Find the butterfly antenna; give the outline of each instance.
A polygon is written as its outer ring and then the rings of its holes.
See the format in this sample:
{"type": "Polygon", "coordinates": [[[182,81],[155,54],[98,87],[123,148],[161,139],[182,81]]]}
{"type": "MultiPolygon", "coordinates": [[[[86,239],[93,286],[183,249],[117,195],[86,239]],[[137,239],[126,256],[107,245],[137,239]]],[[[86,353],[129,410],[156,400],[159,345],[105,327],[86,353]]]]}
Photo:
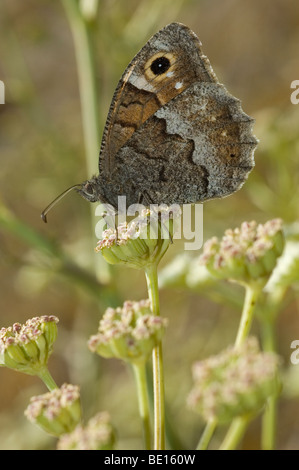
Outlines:
{"type": "Polygon", "coordinates": [[[47,215],[50,210],[66,195],[71,191],[77,188],[81,188],[82,186],[81,184],[77,184],[70,187],[64,191],[57,197],[45,208],[41,214],[41,217],[44,222],[47,223],[47,215]]]}

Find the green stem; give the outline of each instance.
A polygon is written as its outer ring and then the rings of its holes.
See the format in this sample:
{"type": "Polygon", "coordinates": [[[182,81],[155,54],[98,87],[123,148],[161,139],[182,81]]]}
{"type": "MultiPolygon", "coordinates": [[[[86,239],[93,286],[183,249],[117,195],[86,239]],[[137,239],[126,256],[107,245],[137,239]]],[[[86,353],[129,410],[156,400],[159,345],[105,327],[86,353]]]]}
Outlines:
{"type": "MultiPolygon", "coordinates": [[[[153,379],[154,401],[154,450],[165,450],[165,413],[164,390],[164,377],[163,368],[162,345],[161,343],[154,348],[152,357],[153,367],[153,379]]],[[[153,314],[157,316],[160,316],[159,297],[158,284],[157,265],[153,264],[146,267],[145,271],[147,283],[149,297],[153,314]]]]}
{"type": "Polygon", "coordinates": [[[219,449],[220,450],[233,450],[236,448],[244,434],[248,425],[249,421],[249,420],[248,416],[242,416],[244,417],[239,417],[234,420],[229,429],[219,449]]]}
{"type": "MultiPolygon", "coordinates": [[[[262,422],[261,441],[261,446],[263,450],[274,450],[275,446],[276,429],[277,421],[277,395],[272,395],[274,396],[269,397],[267,403],[263,416],[262,422]]],[[[276,352],[275,339],[274,322],[275,316],[271,315],[271,311],[267,318],[261,321],[262,333],[263,350],[269,352],[276,352]]]]}
{"type": "Polygon", "coordinates": [[[44,382],[49,391],[52,391],[58,388],[58,387],[49,371],[47,367],[46,367],[40,371],[38,375],[40,379],[44,382]]]}
{"type": "Polygon", "coordinates": [[[151,447],[151,433],[150,422],[149,403],[149,399],[147,387],[146,368],[145,363],[136,363],[132,365],[135,377],[137,389],[138,400],[140,417],[141,417],[143,429],[143,434],[145,449],[150,451],[151,447]]]}
{"type": "Polygon", "coordinates": [[[16,217],[0,200],[0,227],[17,238],[20,239],[35,249],[46,255],[43,259],[43,267],[46,271],[51,267],[52,271],[54,269],[70,280],[75,282],[91,293],[95,297],[97,301],[104,301],[105,305],[110,305],[110,298],[115,294],[112,287],[110,295],[109,289],[103,286],[93,273],[81,267],[72,260],[51,237],[40,233],[21,220],[16,217]],[[52,262],[55,258],[55,263],[52,262]]]}
{"type": "MultiPolygon", "coordinates": [[[[252,323],[254,310],[256,305],[257,299],[261,291],[261,286],[258,284],[246,284],[246,290],[244,304],[240,323],[238,331],[235,342],[235,347],[239,346],[245,341],[249,334],[252,323]]],[[[202,436],[199,442],[197,449],[199,450],[203,450],[207,449],[209,443],[215,430],[216,426],[216,419],[207,424],[202,436]]],[[[236,418],[231,425],[228,431],[227,435],[229,436],[234,433],[238,429],[243,418],[236,418]]]]}
{"type": "Polygon", "coordinates": [[[84,18],[81,11],[77,0],[62,0],[68,18],[72,33],[74,42],[77,65],[82,114],[82,121],[83,127],[87,161],[87,169],[89,174],[92,174],[98,170],[97,165],[97,157],[99,150],[99,126],[98,103],[98,94],[96,82],[95,63],[92,37],[90,25],[84,18]]]}
{"type": "Polygon", "coordinates": [[[207,449],[211,439],[213,435],[217,425],[217,421],[214,419],[208,422],[201,437],[197,447],[196,450],[205,450],[207,449]]]}
{"type": "MultiPolygon", "coordinates": [[[[90,176],[98,172],[98,157],[100,145],[99,128],[98,97],[98,92],[96,80],[95,65],[95,58],[92,35],[91,23],[84,19],[77,0],[62,0],[68,18],[72,33],[74,42],[79,82],[82,116],[82,121],[84,136],[86,154],[87,172],[90,176]]],[[[96,274],[99,280],[106,284],[110,279],[108,264],[104,261],[102,257],[97,257],[95,263],[96,274]]],[[[97,221],[95,215],[93,206],[91,205],[91,212],[93,232],[97,221]]]]}
{"type": "MultiPolygon", "coordinates": [[[[240,323],[235,343],[235,348],[241,346],[248,336],[249,334],[252,323],[254,311],[258,297],[261,291],[261,284],[246,284],[245,289],[246,287],[245,299],[240,323]]],[[[235,448],[243,435],[249,422],[249,417],[236,417],[233,421],[227,432],[226,436],[220,448],[230,450],[235,448]]]]}
{"type": "Polygon", "coordinates": [[[249,333],[252,323],[254,310],[256,305],[257,299],[261,291],[260,285],[256,284],[246,284],[245,289],[246,287],[245,299],[241,319],[237,335],[235,342],[235,348],[239,347],[246,339],[248,337],[249,333]]]}
{"type": "Polygon", "coordinates": [[[268,398],[266,408],[263,415],[262,422],[261,446],[263,450],[275,450],[275,442],[277,422],[277,396],[272,396],[268,398]]]}

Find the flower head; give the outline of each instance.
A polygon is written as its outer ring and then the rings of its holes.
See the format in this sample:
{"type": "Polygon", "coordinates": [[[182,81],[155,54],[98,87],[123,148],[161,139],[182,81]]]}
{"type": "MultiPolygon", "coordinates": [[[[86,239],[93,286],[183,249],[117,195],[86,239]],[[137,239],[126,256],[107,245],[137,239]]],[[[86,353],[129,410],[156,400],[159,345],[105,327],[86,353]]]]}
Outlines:
{"type": "Polygon", "coordinates": [[[151,209],[143,209],[140,216],[129,222],[125,222],[119,225],[117,229],[109,228],[104,231],[100,240],[96,248],[96,252],[101,252],[106,261],[112,264],[124,264],[136,268],[142,268],[150,263],[158,263],[168,248],[173,236],[174,226],[174,219],[179,218],[180,212],[176,207],[161,206],[151,209]]]}
{"type": "Polygon", "coordinates": [[[27,320],[25,324],[16,323],[12,326],[7,328],[1,328],[0,333],[0,365],[4,366],[32,375],[38,375],[41,370],[46,366],[57,336],[57,328],[58,318],[52,315],[37,317],[27,320]]]}
{"type": "Polygon", "coordinates": [[[138,302],[126,301],[123,306],[115,309],[108,308],[102,318],[99,325],[98,333],[90,338],[88,345],[90,350],[106,358],[114,357],[129,361],[145,361],[148,357],[153,349],[162,338],[167,323],[166,319],[152,315],[149,300],[143,300],[138,302]]]}
{"type": "Polygon", "coordinates": [[[109,450],[113,448],[115,440],[114,430],[111,424],[109,412],[101,412],[90,419],[86,426],[78,425],[71,433],[61,436],[58,442],[57,447],[58,450],[109,450]]]}
{"type": "Polygon", "coordinates": [[[203,253],[200,258],[200,262],[206,266],[210,273],[217,277],[224,279],[231,279],[243,283],[247,283],[253,280],[262,280],[266,282],[276,264],[276,260],[282,253],[284,245],[284,239],[282,229],[282,221],[279,219],[274,219],[263,224],[258,224],[254,221],[250,222],[243,222],[240,228],[226,230],[223,238],[219,241],[216,236],[206,242],[203,249],[203,253]]]}
{"type": "Polygon", "coordinates": [[[59,388],[55,389],[42,395],[32,397],[29,405],[25,411],[25,414],[30,421],[35,423],[47,432],[56,436],[61,436],[61,435],[72,431],[81,422],[81,412],[79,388],[80,387],[68,384],[64,384],[59,388]]]}
{"type": "Polygon", "coordinates": [[[273,353],[263,353],[259,351],[257,340],[250,337],[243,345],[237,348],[229,348],[220,354],[194,364],[193,369],[194,386],[188,397],[188,405],[203,416],[207,421],[215,418],[221,423],[229,422],[235,417],[259,411],[270,395],[278,393],[279,387],[277,376],[277,370],[279,363],[279,357],[273,353]]]}

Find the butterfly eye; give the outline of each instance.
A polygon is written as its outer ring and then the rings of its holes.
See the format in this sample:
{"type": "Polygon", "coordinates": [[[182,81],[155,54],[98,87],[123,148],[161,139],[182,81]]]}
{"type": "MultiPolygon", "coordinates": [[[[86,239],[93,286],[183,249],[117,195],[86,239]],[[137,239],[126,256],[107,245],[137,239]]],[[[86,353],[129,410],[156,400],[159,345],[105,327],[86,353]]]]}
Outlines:
{"type": "Polygon", "coordinates": [[[160,75],[164,73],[169,69],[171,65],[170,61],[167,57],[163,56],[159,57],[154,60],[153,61],[150,66],[151,71],[156,75],[160,75]]]}
{"type": "Polygon", "coordinates": [[[100,199],[98,198],[100,197],[98,191],[97,183],[97,179],[98,178],[94,177],[89,181],[87,181],[82,185],[82,189],[78,191],[81,195],[83,197],[89,201],[91,202],[95,202],[100,199]]]}
{"type": "Polygon", "coordinates": [[[93,185],[89,183],[87,183],[84,188],[84,190],[87,194],[91,195],[95,194],[94,193],[93,185]]]}

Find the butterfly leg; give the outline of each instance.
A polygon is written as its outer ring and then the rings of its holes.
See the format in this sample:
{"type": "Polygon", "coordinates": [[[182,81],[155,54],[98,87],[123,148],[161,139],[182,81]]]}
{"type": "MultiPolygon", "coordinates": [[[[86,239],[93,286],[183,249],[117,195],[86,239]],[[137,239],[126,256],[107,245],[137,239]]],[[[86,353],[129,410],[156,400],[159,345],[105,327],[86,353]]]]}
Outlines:
{"type": "MultiPolygon", "coordinates": [[[[145,203],[146,206],[149,206],[154,203],[151,198],[147,191],[145,190],[144,192],[140,192],[138,198],[138,203],[140,204],[145,203]]],[[[168,229],[164,223],[162,221],[162,214],[160,210],[158,210],[157,216],[158,214],[158,219],[160,223],[165,229],[168,233],[171,244],[173,243],[173,239],[168,229]]]]}
{"type": "Polygon", "coordinates": [[[115,219],[118,215],[119,214],[118,210],[113,208],[112,212],[110,207],[104,205],[105,209],[100,215],[101,218],[103,218],[106,224],[106,228],[110,228],[115,230],[116,236],[116,242],[118,245],[119,240],[118,231],[118,226],[115,219]]]}
{"type": "Polygon", "coordinates": [[[161,211],[158,211],[158,219],[160,223],[160,225],[164,227],[168,234],[169,238],[171,244],[173,244],[173,240],[172,236],[169,231],[169,230],[166,226],[162,221],[162,215],[161,211]]]}
{"type": "Polygon", "coordinates": [[[151,198],[149,194],[145,189],[143,192],[139,192],[138,197],[138,204],[144,204],[146,207],[152,205],[150,204],[154,204],[154,202],[151,198]]]}

